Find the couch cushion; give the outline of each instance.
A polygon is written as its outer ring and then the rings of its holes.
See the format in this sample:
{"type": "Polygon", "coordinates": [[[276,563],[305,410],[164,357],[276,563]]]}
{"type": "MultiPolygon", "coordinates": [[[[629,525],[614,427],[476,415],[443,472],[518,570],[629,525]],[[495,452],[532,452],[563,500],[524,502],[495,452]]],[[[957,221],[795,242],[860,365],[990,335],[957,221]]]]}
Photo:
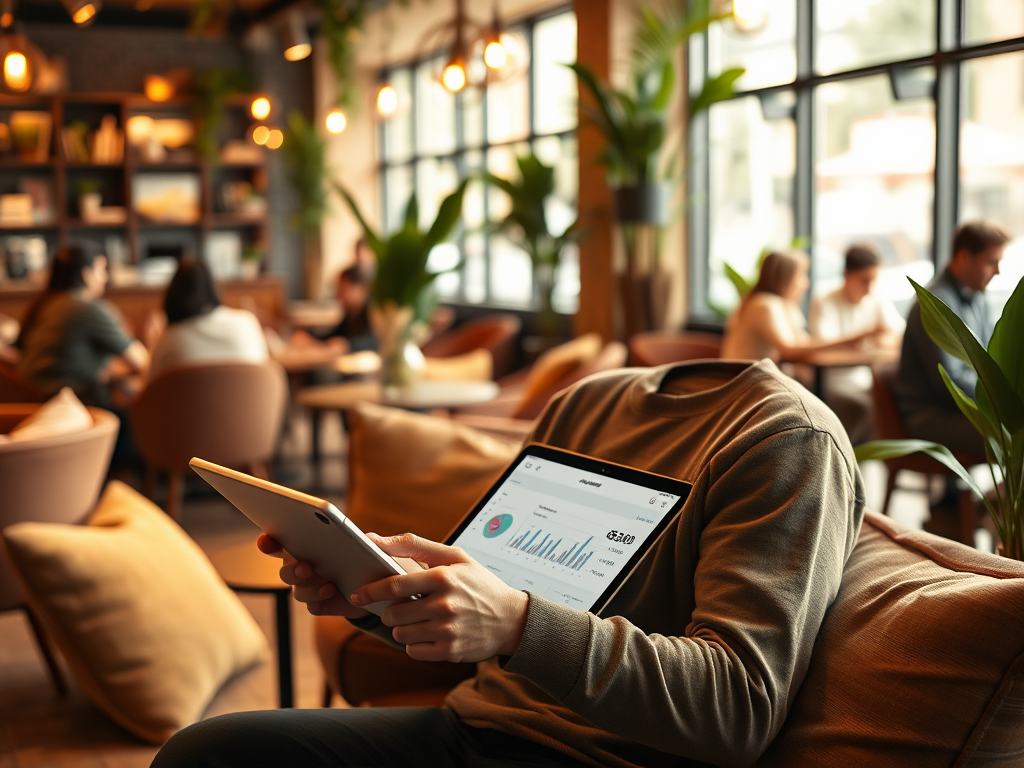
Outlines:
{"type": "Polygon", "coordinates": [[[519,408],[511,415],[516,418],[520,417],[519,410],[536,398],[543,395],[573,370],[596,357],[601,351],[603,344],[601,336],[596,333],[588,333],[575,338],[570,341],[552,348],[540,355],[532,367],[520,393],[519,408]]]}
{"type": "Polygon", "coordinates": [[[348,412],[349,434],[349,472],[346,512],[361,529],[387,535],[409,532],[440,542],[519,452],[519,442],[501,440],[448,420],[370,404],[363,404],[348,412]]]}
{"type": "Polygon", "coordinates": [[[93,426],[92,416],[70,388],[64,387],[11,430],[6,437],[11,442],[43,439],[87,430],[93,426]]]}
{"type": "Polygon", "coordinates": [[[160,744],[179,729],[198,720],[219,688],[232,676],[266,658],[268,651],[265,637],[247,610],[225,585],[197,545],[157,507],[124,484],[111,481],[85,526],[22,522],[4,529],[3,538],[31,605],[54,639],[82,690],[118,724],[147,741],[160,744]]]}
{"type": "Polygon", "coordinates": [[[814,647],[809,670],[778,737],[758,764],[763,766],[858,768],[866,766],[969,767],[1020,766],[1024,758],[1024,564],[976,551],[957,543],[919,531],[908,530],[877,514],[867,513],[858,542],[845,569],[838,596],[826,616],[814,647]]]}

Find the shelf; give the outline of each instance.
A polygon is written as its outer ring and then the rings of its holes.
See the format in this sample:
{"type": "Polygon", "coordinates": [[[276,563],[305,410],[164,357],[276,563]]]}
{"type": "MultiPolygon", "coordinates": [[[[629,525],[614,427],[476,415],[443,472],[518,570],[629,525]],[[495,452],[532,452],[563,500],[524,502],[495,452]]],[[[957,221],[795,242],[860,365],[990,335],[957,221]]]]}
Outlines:
{"type": "Polygon", "coordinates": [[[25,160],[15,157],[0,157],[0,169],[28,170],[39,169],[50,169],[54,167],[56,161],[52,158],[45,160],[25,160]]]}
{"type": "Polygon", "coordinates": [[[69,170],[122,170],[125,166],[124,162],[112,163],[72,162],[68,160],[65,167],[69,170]]]}
{"type": "Polygon", "coordinates": [[[67,227],[70,229],[123,229],[127,227],[127,220],[118,223],[108,222],[92,222],[77,218],[67,220],[67,227]]]}
{"type": "Polygon", "coordinates": [[[140,217],[138,221],[139,228],[156,229],[194,229],[201,227],[201,221],[187,222],[155,222],[151,220],[144,219],[140,217]]]}
{"type": "Polygon", "coordinates": [[[19,225],[14,225],[0,224],[0,232],[7,233],[19,233],[46,232],[56,230],[58,227],[57,221],[45,224],[19,225]]]}
{"type": "Polygon", "coordinates": [[[183,161],[181,162],[143,163],[134,164],[133,171],[150,172],[156,172],[170,170],[191,170],[198,171],[201,164],[197,161],[183,161]]]}
{"type": "Polygon", "coordinates": [[[210,217],[209,222],[211,227],[225,228],[226,227],[261,227],[266,225],[266,216],[249,216],[238,214],[223,213],[221,214],[214,214],[210,217]]]}

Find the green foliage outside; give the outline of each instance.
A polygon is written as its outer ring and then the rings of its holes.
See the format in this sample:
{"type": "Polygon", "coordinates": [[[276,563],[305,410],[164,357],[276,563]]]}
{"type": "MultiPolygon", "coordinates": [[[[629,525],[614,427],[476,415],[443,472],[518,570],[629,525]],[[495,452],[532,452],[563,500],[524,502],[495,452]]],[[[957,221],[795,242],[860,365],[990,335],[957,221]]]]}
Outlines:
{"type": "Polygon", "coordinates": [[[991,515],[1007,556],[1024,561],[1024,342],[1024,279],[1019,282],[1004,309],[986,349],[955,313],[923,287],[911,280],[919,301],[923,325],[931,338],[942,350],[971,366],[978,378],[975,399],[971,399],[949,377],[940,363],[939,369],[947,388],[963,413],[983,437],[988,465],[996,488],[995,500],[987,499],[970,474],[945,446],[922,440],[876,441],[855,448],[858,461],[892,458],[918,452],[926,453],[957,474],[981,499],[991,515]]]}

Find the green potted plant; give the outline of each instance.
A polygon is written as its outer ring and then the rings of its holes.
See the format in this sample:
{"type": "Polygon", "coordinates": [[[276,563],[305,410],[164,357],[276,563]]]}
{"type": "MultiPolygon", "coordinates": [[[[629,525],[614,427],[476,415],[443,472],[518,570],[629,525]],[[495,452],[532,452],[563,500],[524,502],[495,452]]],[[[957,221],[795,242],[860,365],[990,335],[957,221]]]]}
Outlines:
{"type": "Polygon", "coordinates": [[[308,299],[319,300],[323,292],[323,273],[320,226],[328,210],[326,153],[327,142],[314,125],[298,110],[290,112],[284,139],[283,149],[289,169],[289,177],[299,201],[299,209],[292,219],[292,226],[301,232],[303,241],[303,272],[304,294],[308,299]]]}
{"type": "Polygon", "coordinates": [[[555,191],[555,168],[547,166],[532,152],[516,158],[520,173],[516,180],[503,179],[488,172],[481,173],[482,179],[508,194],[511,202],[511,210],[495,228],[513,244],[527,253],[531,261],[537,295],[540,303],[539,322],[541,336],[548,340],[556,338],[560,331],[559,318],[553,307],[552,299],[563,249],[578,238],[577,219],[557,235],[550,231],[545,204],[555,191]]]}
{"type": "MultiPolygon", "coordinates": [[[[676,172],[663,158],[670,114],[669,109],[677,81],[674,59],[679,47],[694,34],[700,33],[725,16],[713,14],[710,3],[680,1],[662,15],[647,8],[641,9],[640,27],[632,50],[627,89],[616,89],[579,63],[571,65],[584,89],[590,94],[592,104],[581,103],[581,111],[602,135],[606,143],[601,159],[606,167],[614,196],[616,221],[622,226],[626,244],[626,269],[621,281],[627,335],[660,326],[668,297],[661,294],[669,285],[656,274],[658,236],[641,230],[659,229],[669,224],[676,172]]],[[[690,100],[688,114],[689,120],[715,103],[733,96],[735,81],[745,72],[743,68],[732,68],[705,80],[701,92],[690,100]]]]}
{"type": "Polygon", "coordinates": [[[972,477],[947,448],[937,443],[922,440],[876,441],[855,448],[858,461],[892,458],[918,452],[926,453],[954,472],[980,497],[991,516],[1002,543],[1003,555],[1024,561],[1024,342],[1024,279],[1019,282],[1004,309],[986,349],[955,313],[923,287],[911,280],[920,304],[922,322],[931,339],[944,351],[969,365],[976,373],[978,381],[974,400],[965,394],[948,376],[940,363],[939,369],[946,386],[960,409],[983,437],[988,465],[996,488],[993,500],[985,496],[972,477]]]}
{"type": "Polygon", "coordinates": [[[378,342],[382,363],[382,380],[385,388],[399,388],[408,386],[416,381],[423,364],[422,354],[413,342],[414,326],[418,307],[423,306],[425,294],[439,275],[452,270],[432,271],[428,268],[429,256],[434,247],[449,237],[461,215],[468,178],[462,182],[455,191],[443,200],[433,223],[425,230],[420,228],[417,195],[413,193],[406,207],[403,226],[388,236],[378,233],[369,225],[349,192],[337,183],[335,187],[363,229],[367,243],[376,256],[377,270],[371,294],[370,323],[378,342]]]}

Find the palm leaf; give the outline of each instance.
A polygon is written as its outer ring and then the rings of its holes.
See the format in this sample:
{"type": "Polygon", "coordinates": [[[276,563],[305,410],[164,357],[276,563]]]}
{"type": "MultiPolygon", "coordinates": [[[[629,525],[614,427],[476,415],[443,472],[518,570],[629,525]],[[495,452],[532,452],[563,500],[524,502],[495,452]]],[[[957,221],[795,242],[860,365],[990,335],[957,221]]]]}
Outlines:
{"type": "Polygon", "coordinates": [[[1004,307],[988,345],[988,351],[1010,382],[1015,384],[1015,389],[1019,398],[1024,402],[1024,341],[1021,337],[1021,333],[1024,328],[1024,277],[1018,283],[1004,307]]]}
{"type": "Polygon", "coordinates": [[[736,67],[725,70],[717,76],[707,78],[704,83],[701,92],[695,97],[691,99],[689,106],[689,115],[690,119],[714,104],[731,98],[735,92],[735,82],[747,71],[741,67],[736,67]]]}

